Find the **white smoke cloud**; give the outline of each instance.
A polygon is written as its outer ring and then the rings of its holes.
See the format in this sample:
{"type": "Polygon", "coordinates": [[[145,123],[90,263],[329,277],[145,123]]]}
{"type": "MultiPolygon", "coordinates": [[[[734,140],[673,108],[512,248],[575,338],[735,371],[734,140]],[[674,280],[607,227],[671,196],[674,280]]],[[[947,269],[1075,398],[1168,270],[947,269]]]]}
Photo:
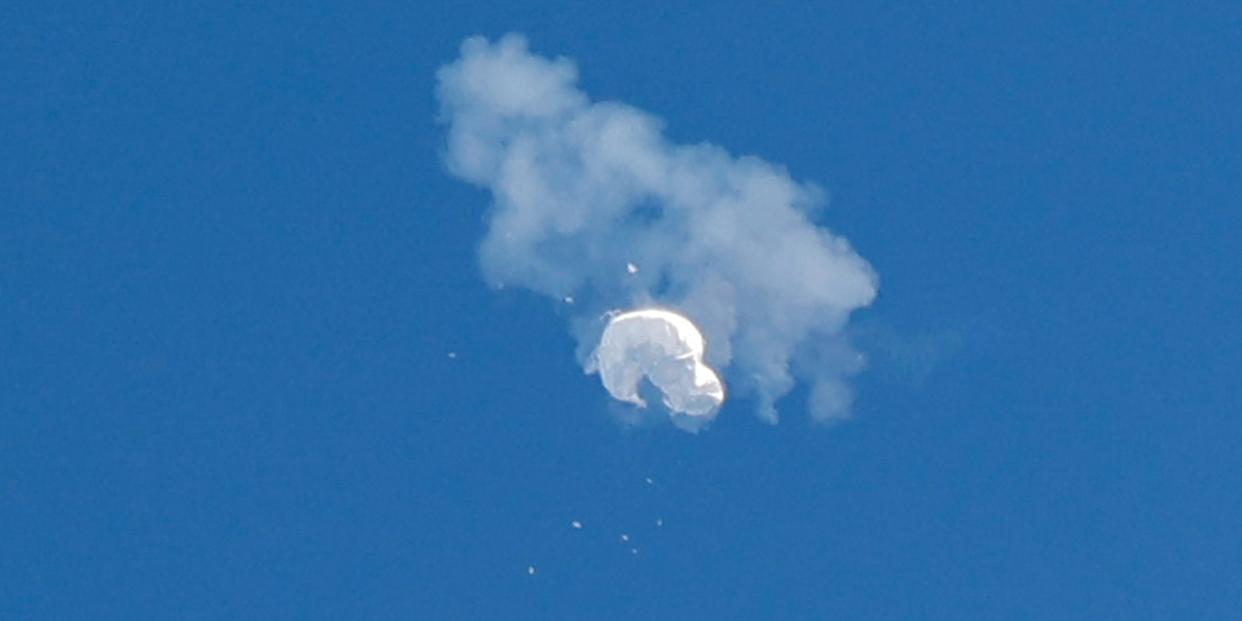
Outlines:
{"type": "Polygon", "coordinates": [[[577,71],[572,61],[534,56],[521,36],[509,35],[497,42],[475,37],[464,41],[459,59],[441,68],[437,77],[442,121],[448,125],[447,165],[452,175],[490,190],[494,201],[479,255],[485,278],[495,286],[522,286],[560,301],[569,299],[580,359],[587,364],[603,330],[601,311],[652,306],[672,309],[692,319],[707,340],[706,363],[724,373],[733,393],[753,397],[761,417],[776,422],[776,401],[801,380],[810,384],[809,408],[814,419],[825,421],[847,415],[852,397],[846,378],[861,369],[861,359],[840,334],[852,311],[868,305],[876,295],[877,277],[847,241],[810,221],[822,198],[816,187],[792,180],[784,169],[753,157],[735,157],[712,144],[676,145],[665,139],[659,119],[619,102],[593,102],[576,87],[577,71]]]}

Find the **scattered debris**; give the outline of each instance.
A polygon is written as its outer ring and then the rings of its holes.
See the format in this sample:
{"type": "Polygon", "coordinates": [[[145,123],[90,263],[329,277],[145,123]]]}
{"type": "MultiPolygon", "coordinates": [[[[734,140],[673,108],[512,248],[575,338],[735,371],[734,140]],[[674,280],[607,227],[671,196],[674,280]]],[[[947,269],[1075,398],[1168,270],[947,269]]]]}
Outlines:
{"type": "Polygon", "coordinates": [[[628,273],[634,274],[638,272],[638,268],[635,264],[631,262],[627,262],[626,267],[628,273]]]}
{"type": "Polygon", "coordinates": [[[574,304],[575,300],[574,300],[573,296],[564,296],[563,301],[567,304],[574,304]]]}
{"type": "Polygon", "coordinates": [[[622,533],[620,536],[620,541],[624,542],[628,542],[630,539],[628,534],[622,533]]]}
{"type": "Polygon", "coordinates": [[[663,525],[663,520],[662,518],[658,518],[655,523],[657,527],[662,527],[663,525]]]}
{"type": "Polygon", "coordinates": [[[637,555],[638,553],[638,552],[637,548],[630,548],[630,551],[632,555],[637,555]]]}
{"type": "Polygon", "coordinates": [[[653,485],[654,483],[652,478],[651,477],[647,477],[646,476],[645,481],[648,485],[653,485]]]}
{"type": "Polygon", "coordinates": [[[451,359],[456,359],[457,357],[457,353],[455,352],[448,352],[447,356],[451,359]]]}
{"type": "Polygon", "coordinates": [[[581,522],[577,520],[573,520],[570,525],[575,529],[581,529],[583,526],[581,522]]]}
{"type": "Polygon", "coordinates": [[[532,565],[528,566],[527,571],[528,575],[532,575],[532,576],[536,574],[536,570],[535,566],[532,565]]]}

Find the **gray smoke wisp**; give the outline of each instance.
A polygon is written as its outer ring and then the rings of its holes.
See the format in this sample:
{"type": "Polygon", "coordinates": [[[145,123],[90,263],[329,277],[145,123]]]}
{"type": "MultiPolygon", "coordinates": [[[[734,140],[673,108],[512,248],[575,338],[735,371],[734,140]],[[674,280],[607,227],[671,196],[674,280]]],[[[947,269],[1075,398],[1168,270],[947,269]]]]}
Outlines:
{"type": "Polygon", "coordinates": [[[493,286],[523,287],[550,297],[570,314],[580,360],[589,371],[610,311],[649,307],[668,308],[692,320],[706,340],[705,363],[722,374],[732,396],[750,397],[762,418],[776,422],[776,402],[800,381],[809,384],[808,408],[816,420],[827,421],[848,415],[853,396],[846,379],[861,369],[862,359],[841,334],[852,312],[871,303],[877,292],[877,275],[843,238],[812,222],[823,199],[816,187],[793,180],[783,168],[754,157],[736,157],[712,144],[678,145],[664,138],[660,120],[624,103],[590,100],[577,86],[577,69],[570,60],[532,55],[524,38],[511,34],[494,43],[478,37],[464,41],[459,58],[439,70],[437,92],[448,133],[445,160],[451,174],[490,191],[493,201],[479,255],[484,276],[493,286]]]}

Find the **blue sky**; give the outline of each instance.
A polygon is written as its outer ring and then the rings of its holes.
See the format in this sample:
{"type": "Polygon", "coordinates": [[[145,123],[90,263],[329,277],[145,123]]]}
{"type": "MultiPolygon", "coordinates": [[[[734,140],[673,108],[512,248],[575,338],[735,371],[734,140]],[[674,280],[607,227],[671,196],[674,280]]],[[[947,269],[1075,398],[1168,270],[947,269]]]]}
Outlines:
{"type": "Polygon", "coordinates": [[[761,9],[744,2],[697,9],[540,3],[358,3],[237,7],[27,3],[9,10],[0,35],[0,511],[0,618],[507,618],[1230,619],[1242,615],[1242,543],[1235,529],[1242,509],[1241,278],[1238,272],[1242,12],[1227,3],[1159,7],[1034,3],[972,9],[848,3],[761,9]],[[772,427],[732,400],[705,433],[619,425],[598,379],[581,374],[569,329],[554,303],[525,291],[489,289],[478,269],[488,195],[446,174],[434,71],[455,58],[464,37],[524,32],[534,53],[575,59],[583,91],[657,114],[674,143],[710,142],[780,164],[829,194],[820,222],[846,237],[880,275],[879,298],[851,320],[850,334],[871,365],[854,379],[853,420],[825,429],[802,416],[805,388],[782,401],[783,422],[772,427]]]}

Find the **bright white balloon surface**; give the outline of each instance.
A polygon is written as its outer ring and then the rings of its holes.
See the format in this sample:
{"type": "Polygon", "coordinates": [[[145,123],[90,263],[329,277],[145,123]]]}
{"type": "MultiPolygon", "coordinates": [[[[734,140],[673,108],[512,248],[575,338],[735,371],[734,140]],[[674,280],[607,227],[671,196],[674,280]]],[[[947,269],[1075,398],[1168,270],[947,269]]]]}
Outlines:
{"type": "Polygon", "coordinates": [[[640,386],[644,378],[662,393],[664,405],[672,412],[698,417],[711,417],[724,400],[724,387],[715,371],[704,363],[705,342],[697,326],[686,317],[666,309],[646,308],[619,314],[613,317],[605,329],[594,355],[594,368],[599,372],[603,385],[614,398],[643,407],[647,405],[639,394],[640,386]]]}

